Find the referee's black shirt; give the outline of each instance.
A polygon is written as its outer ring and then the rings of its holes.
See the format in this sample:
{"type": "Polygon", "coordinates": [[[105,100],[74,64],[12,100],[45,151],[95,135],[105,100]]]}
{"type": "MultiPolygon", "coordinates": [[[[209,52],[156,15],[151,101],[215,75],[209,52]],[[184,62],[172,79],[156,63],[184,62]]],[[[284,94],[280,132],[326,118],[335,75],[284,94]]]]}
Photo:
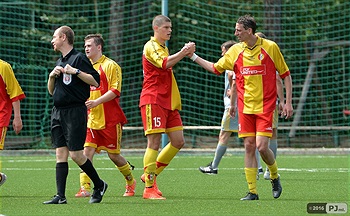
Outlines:
{"type": "MultiPolygon", "coordinates": [[[[77,75],[73,74],[62,74],[56,79],[53,94],[53,99],[55,108],[66,108],[84,105],[86,100],[90,97],[90,85],[81,80],[77,75]]],[[[68,54],[64,57],[59,58],[56,63],[56,66],[60,66],[65,67],[68,63],[73,67],[78,69],[86,73],[91,74],[98,83],[100,83],[100,78],[99,74],[93,67],[89,59],[82,53],[78,51],[73,48],[68,54]]]]}

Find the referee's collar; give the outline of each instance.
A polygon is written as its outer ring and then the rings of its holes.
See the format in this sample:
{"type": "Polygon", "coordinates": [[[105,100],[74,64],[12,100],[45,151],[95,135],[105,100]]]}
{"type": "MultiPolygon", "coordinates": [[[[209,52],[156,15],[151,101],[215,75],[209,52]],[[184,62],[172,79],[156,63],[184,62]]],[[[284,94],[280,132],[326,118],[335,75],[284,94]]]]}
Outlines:
{"type": "Polygon", "coordinates": [[[63,57],[64,56],[61,57],[62,61],[67,61],[65,60],[69,59],[70,56],[75,52],[75,48],[72,48],[72,49],[67,55],[63,57]]]}

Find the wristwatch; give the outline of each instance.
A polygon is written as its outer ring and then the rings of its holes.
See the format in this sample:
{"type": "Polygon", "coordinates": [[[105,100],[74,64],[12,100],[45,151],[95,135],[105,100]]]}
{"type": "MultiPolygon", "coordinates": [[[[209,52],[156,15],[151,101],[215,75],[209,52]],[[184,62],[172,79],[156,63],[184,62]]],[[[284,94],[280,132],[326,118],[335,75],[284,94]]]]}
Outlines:
{"type": "Polygon", "coordinates": [[[82,72],[78,69],[76,69],[76,73],[74,74],[78,75],[82,72]]]}

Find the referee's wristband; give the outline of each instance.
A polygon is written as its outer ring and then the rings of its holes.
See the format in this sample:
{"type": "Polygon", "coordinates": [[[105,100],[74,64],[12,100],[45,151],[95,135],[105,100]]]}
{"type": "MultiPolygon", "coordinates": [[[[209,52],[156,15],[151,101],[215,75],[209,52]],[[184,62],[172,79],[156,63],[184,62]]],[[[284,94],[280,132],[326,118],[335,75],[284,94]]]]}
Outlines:
{"type": "Polygon", "coordinates": [[[194,53],[193,53],[192,57],[190,58],[193,62],[194,61],[196,60],[198,56],[194,53]]]}

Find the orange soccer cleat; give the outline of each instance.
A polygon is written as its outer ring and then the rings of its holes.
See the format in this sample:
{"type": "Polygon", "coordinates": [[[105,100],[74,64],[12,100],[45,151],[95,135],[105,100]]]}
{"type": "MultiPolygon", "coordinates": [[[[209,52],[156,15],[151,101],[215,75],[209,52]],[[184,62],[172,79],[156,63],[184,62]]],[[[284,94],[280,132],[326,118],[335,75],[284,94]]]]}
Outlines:
{"type": "Polygon", "coordinates": [[[162,195],[159,195],[154,187],[150,187],[152,188],[146,188],[144,189],[143,198],[146,199],[151,199],[164,200],[167,198],[160,196],[162,195]]]}
{"type": "MultiPolygon", "coordinates": [[[[162,192],[159,190],[156,182],[156,177],[155,177],[153,185],[153,187],[159,196],[162,196],[162,192]]],[[[143,173],[141,176],[141,180],[144,184],[145,182],[145,176],[143,173]]]]}
{"type": "Polygon", "coordinates": [[[134,178],[134,183],[131,185],[126,185],[126,190],[123,196],[125,197],[134,196],[135,192],[136,185],[136,181],[134,178]]]}

